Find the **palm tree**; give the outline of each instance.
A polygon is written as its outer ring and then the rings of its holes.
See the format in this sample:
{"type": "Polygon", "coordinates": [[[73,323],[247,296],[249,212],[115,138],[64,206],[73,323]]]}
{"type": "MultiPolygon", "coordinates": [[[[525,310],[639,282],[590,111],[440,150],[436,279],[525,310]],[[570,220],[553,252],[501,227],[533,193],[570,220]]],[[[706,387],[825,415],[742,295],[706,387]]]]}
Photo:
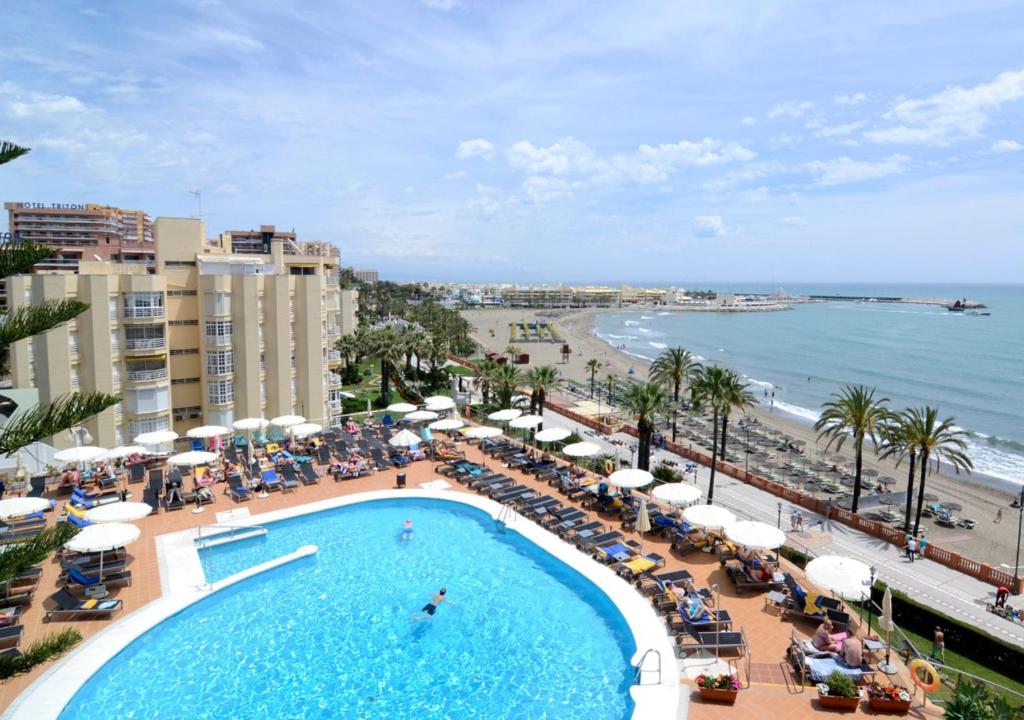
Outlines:
{"type": "Polygon", "coordinates": [[[512,399],[518,392],[519,387],[523,381],[523,373],[513,365],[498,365],[494,372],[493,387],[497,405],[503,408],[512,407],[512,399]]]}
{"type": "Polygon", "coordinates": [[[742,382],[737,374],[732,371],[728,371],[728,380],[723,397],[722,413],[721,442],[720,456],[724,459],[726,455],[727,428],[731,410],[743,410],[754,406],[756,402],[753,394],[747,389],[749,385],[742,382]]]}
{"type": "Polygon", "coordinates": [[[859,385],[848,385],[832,395],[835,399],[825,403],[820,417],[814,427],[819,432],[818,439],[827,438],[826,450],[834,446],[839,451],[847,439],[852,437],[854,445],[855,473],[851,512],[857,513],[861,490],[864,442],[868,438],[878,448],[883,429],[893,416],[886,406],[888,398],[874,398],[875,389],[859,385]]]}
{"type": "Polygon", "coordinates": [[[357,339],[355,334],[348,334],[340,337],[336,344],[336,348],[341,354],[346,370],[348,369],[357,350],[357,339]]]}
{"type": "Polygon", "coordinates": [[[951,465],[957,474],[962,470],[968,471],[973,469],[973,463],[967,452],[966,431],[957,428],[953,416],[939,422],[937,408],[927,407],[907,410],[905,414],[907,422],[905,429],[907,442],[918,448],[919,458],[919,474],[917,506],[913,534],[918,535],[924,502],[926,480],[929,470],[929,460],[944,461],[951,465]]]}
{"type": "Polygon", "coordinates": [[[660,384],[653,382],[642,382],[631,385],[622,397],[623,407],[635,417],[637,422],[639,445],[637,465],[639,469],[648,470],[650,466],[651,440],[655,427],[656,416],[666,410],[667,400],[664,389],[660,384]]]}
{"type": "Polygon", "coordinates": [[[664,349],[649,369],[650,379],[672,389],[672,398],[675,403],[679,403],[681,390],[684,383],[688,383],[700,370],[702,366],[696,359],[694,354],[680,347],[664,349]]]}
{"type": "Polygon", "coordinates": [[[589,372],[590,378],[590,398],[593,399],[595,392],[595,378],[601,367],[600,361],[595,358],[591,358],[586,364],[585,369],[589,372]]]}
{"type": "Polygon", "coordinates": [[[614,373],[609,372],[606,377],[607,387],[607,404],[610,406],[614,404],[613,392],[617,377],[614,373]]]}
{"type": "Polygon", "coordinates": [[[546,365],[530,369],[526,374],[524,380],[531,388],[531,410],[542,416],[545,408],[547,393],[555,390],[563,384],[563,380],[557,369],[550,365],[546,365]]]}
{"type": "Polygon", "coordinates": [[[485,406],[489,404],[491,391],[494,386],[498,364],[490,360],[485,360],[479,363],[477,371],[476,384],[482,396],[482,401],[485,406]]]}
{"type": "Polygon", "coordinates": [[[9,141],[0,141],[0,165],[5,164],[29,152],[29,148],[19,146],[9,141]]]}
{"type": "Polygon", "coordinates": [[[694,409],[698,411],[705,409],[710,409],[712,413],[713,425],[712,448],[712,459],[707,498],[707,504],[713,504],[714,487],[719,444],[718,440],[719,424],[719,419],[726,410],[726,398],[729,394],[733,376],[731,372],[717,365],[705,367],[690,383],[691,401],[694,409]]]}
{"type": "Polygon", "coordinates": [[[879,457],[883,459],[896,458],[897,468],[905,458],[909,458],[909,468],[907,484],[903,531],[909,533],[911,528],[911,516],[913,505],[913,494],[915,478],[915,465],[919,448],[912,440],[909,429],[913,419],[908,409],[895,416],[886,424],[882,431],[882,439],[879,457]]]}
{"type": "Polygon", "coordinates": [[[510,362],[514,363],[517,355],[521,353],[521,349],[517,346],[511,344],[506,347],[505,352],[509,357],[510,362]]]}
{"type": "Polygon", "coordinates": [[[403,359],[403,355],[398,335],[390,326],[370,331],[367,337],[367,353],[380,361],[381,372],[379,401],[383,407],[389,403],[390,384],[392,375],[397,373],[403,359]]]}

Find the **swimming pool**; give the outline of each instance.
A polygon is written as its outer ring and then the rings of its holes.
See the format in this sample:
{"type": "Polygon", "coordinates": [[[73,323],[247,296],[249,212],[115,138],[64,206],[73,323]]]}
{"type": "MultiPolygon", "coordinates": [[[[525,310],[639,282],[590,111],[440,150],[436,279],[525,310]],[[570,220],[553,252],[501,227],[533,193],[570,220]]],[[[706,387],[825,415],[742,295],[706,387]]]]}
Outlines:
{"type": "Polygon", "coordinates": [[[610,599],[583,576],[515,532],[497,532],[494,521],[482,511],[448,501],[418,498],[366,502],[272,523],[267,536],[202,551],[206,571],[216,580],[311,543],[320,547],[317,555],[263,573],[201,600],[139,637],[100,669],[76,694],[59,717],[218,718],[494,718],[622,719],[631,716],[629,659],[636,647],[628,626],[610,599]],[[409,620],[444,585],[452,602],[426,622],[409,620]],[[403,518],[415,520],[415,537],[406,544],[398,539],[403,518]]]}

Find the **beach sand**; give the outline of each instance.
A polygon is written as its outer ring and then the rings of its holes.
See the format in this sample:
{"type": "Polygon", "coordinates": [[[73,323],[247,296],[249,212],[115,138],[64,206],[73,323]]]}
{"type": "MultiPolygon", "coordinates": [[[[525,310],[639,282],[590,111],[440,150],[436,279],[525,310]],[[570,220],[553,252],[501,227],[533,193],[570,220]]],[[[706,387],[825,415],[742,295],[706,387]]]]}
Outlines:
{"type": "MultiPolygon", "coordinates": [[[[603,363],[596,379],[599,384],[611,372],[624,379],[631,367],[637,377],[646,377],[649,363],[621,352],[593,334],[594,316],[605,310],[561,310],[510,309],[464,310],[462,315],[473,324],[475,339],[487,350],[502,353],[509,344],[508,322],[529,322],[540,319],[552,322],[573,351],[568,362],[562,363],[560,343],[514,343],[525,353],[530,354],[530,366],[550,364],[559,369],[565,377],[585,385],[589,383],[589,374],[585,367],[588,360],[595,357],[603,363]]],[[[1012,497],[1007,492],[964,477],[930,474],[926,490],[939,496],[940,501],[956,501],[964,507],[958,516],[977,520],[977,527],[972,530],[961,528],[942,528],[929,519],[921,518],[929,540],[947,549],[998,567],[1006,565],[1012,573],[1018,533],[1018,511],[1009,507],[1012,497]],[[1000,507],[1003,515],[1001,523],[993,522],[1000,507]]],[[[769,412],[768,406],[759,406],[749,412],[760,422],[806,442],[809,449],[824,450],[811,426],[792,417],[769,412]]],[[[906,487],[906,466],[895,467],[891,462],[880,462],[872,455],[865,455],[865,467],[896,478],[900,481],[892,490],[901,491],[906,487]]],[[[851,456],[848,443],[842,453],[851,456]]]]}

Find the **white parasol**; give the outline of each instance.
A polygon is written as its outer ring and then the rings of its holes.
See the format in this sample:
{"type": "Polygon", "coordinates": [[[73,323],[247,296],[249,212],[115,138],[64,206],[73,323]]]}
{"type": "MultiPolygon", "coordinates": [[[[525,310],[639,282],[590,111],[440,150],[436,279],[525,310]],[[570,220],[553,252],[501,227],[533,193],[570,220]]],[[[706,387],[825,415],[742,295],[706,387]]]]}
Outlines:
{"type": "Polygon", "coordinates": [[[86,519],[91,522],[101,524],[112,523],[133,522],[148,516],[153,510],[151,506],[145,503],[135,502],[117,502],[103,505],[88,510],[85,514],[86,519]]]}
{"type": "Polygon", "coordinates": [[[194,428],[187,431],[187,438],[203,439],[215,437],[219,437],[230,434],[231,430],[226,427],[218,425],[207,425],[194,428]]]}
{"type": "Polygon", "coordinates": [[[45,498],[35,497],[12,497],[0,501],[0,520],[5,520],[14,517],[19,517],[36,513],[43,511],[50,506],[50,501],[45,498]]]}
{"type": "Polygon", "coordinates": [[[423,442],[420,436],[408,430],[404,429],[398,432],[388,440],[389,444],[394,447],[410,447],[415,446],[423,442]]]}
{"type": "Polygon", "coordinates": [[[651,531],[651,522],[646,502],[641,501],[636,521],[635,528],[640,535],[641,549],[641,554],[643,553],[642,549],[643,533],[651,531]]]}
{"type": "Polygon", "coordinates": [[[180,437],[177,432],[170,430],[158,430],[141,434],[134,438],[133,442],[142,445],[160,445],[172,442],[180,437]]]}
{"type": "Polygon", "coordinates": [[[405,415],[405,419],[415,422],[434,420],[438,418],[438,413],[430,410],[416,410],[405,415]]]}
{"type": "Polygon", "coordinates": [[[519,417],[523,411],[515,408],[506,409],[500,410],[491,413],[487,416],[489,420],[501,422],[507,422],[519,417]]]}
{"type": "Polygon", "coordinates": [[[544,419],[541,415],[522,415],[509,421],[509,426],[515,428],[532,428],[543,423],[544,419]]]}
{"type": "Polygon", "coordinates": [[[84,528],[67,542],[64,547],[72,552],[91,553],[100,552],[99,576],[102,580],[103,557],[105,552],[115,550],[126,546],[136,541],[141,534],[139,528],[133,525],[125,523],[105,523],[90,525],[84,528]]]}
{"type": "Polygon", "coordinates": [[[306,419],[302,416],[296,415],[283,415],[271,419],[269,424],[284,429],[305,422],[306,419]]]}
{"type": "Polygon", "coordinates": [[[725,527],[736,522],[734,514],[728,510],[719,506],[702,504],[685,508],[682,512],[684,518],[693,525],[713,530],[725,527]]]}
{"type": "Polygon", "coordinates": [[[499,428],[488,426],[477,426],[467,429],[464,433],[465,436],[470,438],[483,439],[496,437],[503,434],[503,431],[499,428]]]}
{"type": "Polygon", "coordinates": [[[725,536],[734,543],[755,550],[768,550],[775,549],[783,545],[786,539],[785,533],[776,527],[766,523],[757,521],[738,521],[725,527],[725,536]]]}
{"type": "Polygon", "coordinates": [[[54,459],[62,463],[86,463],[98,459],[108,451],[104,448],[93,446],[80,446],[58,451],[54,455],[54,459]]]}
{"type": "Polygon", "coordinates": [[[408,413],[416,410],[416,406],[409,403],[401,402],[388,405],[386,409],[390,412],[401,413],[408,413]]]}
{"type": "Polygon", "coordinates": [[[654,479],[652,474],[645,470],[628,468],[616,471],[608,477],[608,482],[621,488],[625,489],[638,488],[643,487],[651,483],[654,479]]]}
{"type": "Polygon", "coordinates": [[[213,462],[219,459],[219,454],[205,451],[189,451],[174,455],[168,458],[167,462],[171,465],[192,467],[213,462]]]}
{"type": "Polygon", "coordinates": [[[308,422],[290,426],[286,432],[295,438],[302,438],[307,437],[316,433],[320,432],[324,429],[320,424],[308,422]]]}
{"type": "Polygon", "coordinates": [[[601,452],[600,446],[594,443],[586,442],[579,442],[565,446],[562,450],[563,454],[572,457],[587,457],[596,455],[601,452]]]}
{"type": "Polygon", "coordinates": [[[455,430],[464,426],[465,422],[456,418],[447,418],[432,422],[428,427],[433,430],[446,431],[455,430]]]}
{"type": "Polygon", "coordinates": [[[547,428],[536,433],[533,438],[539,442],[553,442],[563,440],[569,437],[572,433],[568,430],[563,428],[547,428]]]}
{"type": "Polygon", "coordinates": [[[849,557],[834,555],[826,555],[812,560],[806,565],[805,572],[808,579],[815,584],[828,590],[844,599],[860,600],[867,596],[870,579],[870,568],[867,564],[849,557]]]}
{"type": "Polygon", "coordinates": [[[673,505],[685,505],[694,502],[700,498],[701,492],[699,488],[693,485],[676,482],[661,485],[653,489],[652,493],[653,497],[673,505]]]}
{"type": "Polygon", "coordinates": [[[431,410],[448,410],[453,408],[456,403],[451,397],[445,396],[429,396],[424,401],[426,407],[431,410]]]}
{"type": "Polygon", "coordinates": [[[269,424],[268,420],[261,418],[250,417],[238,420],[232,423],[232,426],[235,430],[249,432],[261,430],[265,429],[269,424]]]}

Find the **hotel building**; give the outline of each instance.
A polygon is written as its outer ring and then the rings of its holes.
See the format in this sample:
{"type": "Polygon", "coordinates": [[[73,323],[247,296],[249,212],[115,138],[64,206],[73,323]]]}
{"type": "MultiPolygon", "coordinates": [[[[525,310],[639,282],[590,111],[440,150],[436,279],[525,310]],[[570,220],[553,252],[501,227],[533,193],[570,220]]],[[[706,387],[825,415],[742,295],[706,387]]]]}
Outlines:
{"type": "MultiPolygon", "coordinates": [[[[9,277],[6,297],[10,306],[75,296],[92,307],[71,323],[11,346],[11,379],[14,387],[37,387],[42,403],[72,391],[112,393],[124,401],[84,423],[95,444],[106,447],[129,443],[139,433],[170,428],[184,437],[188,429],[203,424],[229,425],[238,418],[299,414],[324,425],[340,422],[340,353],[333,347],[340,335],[355,331],[356,291],[338,289],[338,250],[328,243],[304,243],[267,225],[258,231],[228,232],[208,242],[200,219],[158,218],[153,222],[154,275],[143,264],[80,260],[77,275],[67,270],[9,277]]],[[[75,444],[70,437],[56,436],[50,443],[59,448],[75,444]]]]}

